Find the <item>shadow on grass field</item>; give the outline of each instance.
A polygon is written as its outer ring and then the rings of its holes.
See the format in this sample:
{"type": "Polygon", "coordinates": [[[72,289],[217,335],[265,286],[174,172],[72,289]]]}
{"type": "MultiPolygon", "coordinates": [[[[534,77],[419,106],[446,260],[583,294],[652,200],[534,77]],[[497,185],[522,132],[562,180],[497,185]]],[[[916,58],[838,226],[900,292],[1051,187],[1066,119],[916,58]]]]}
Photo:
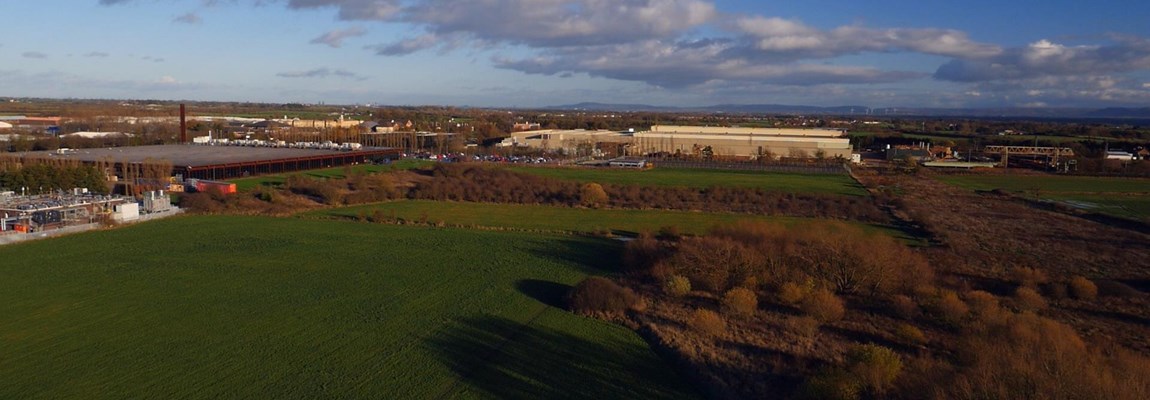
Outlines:
{"type": "Polygon", "coordinates": [[[679,398],[693,391],[678,379],[670,379],[676,383],[666,386],[643,385],[639,383],[654,380],[668,382],[666,371],[657,371],[631,361],[653,356],[635,351],[636,347],[609,339],[589,340],[579,332],[566,332],[550,328],[548,321],[554,315],[542,315],[537,324],[525,325],[499,317],[487,316],[464,319],[427,341],[426,345],[457,375],[468,391],[453,393],[458,397],[487,397],[505,399],[548,399],[571,398],[604,399],[679,398]],[[555,369],[556,360],[566,360],[562,369],[555,369]],[[569,379],[573,373],[582,377],[577,380],[569,379]]]}
{"type": "Polygon", "coordinates": [[[523,279],[516,282],[516,287],[519,292],[540,302],[549,306],[561,309],[566,308],[566,294],[574,287],[564,284],[550,281],[535,279],[523,279]]]}
{"type": "Polygon", "coordinates": [[[610,274],[619,272],[620,263],[624,247],[621,241],[603,238],[557,238],[552,240],[549,247],[533,249],[533,256],[559,263],[573,264],[581,268],[583,273],[589,274],[610,274]]]}

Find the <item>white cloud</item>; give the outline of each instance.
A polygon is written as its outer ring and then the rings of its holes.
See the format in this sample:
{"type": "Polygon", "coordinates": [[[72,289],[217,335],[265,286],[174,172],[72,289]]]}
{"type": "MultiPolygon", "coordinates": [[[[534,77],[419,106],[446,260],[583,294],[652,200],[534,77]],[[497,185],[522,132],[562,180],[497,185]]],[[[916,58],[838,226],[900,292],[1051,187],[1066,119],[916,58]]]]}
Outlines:
{"type": "Polygon", "coordinates": [[[701,84],[711,81],[728,81],[769,83],[781,85],[813,85],[831,83],[870,83],[891,82],[921,78],[925,74],[903,71],[885,71],[873,68],[790,62],[784,63],[760,63],[751,58],[737,55],[731,41],[711,40],[668,44],[656,40],[624,45],[565,49],[548,56],[517,60],[495,59],[496,66],[534,74],[559,75],[565,73],[581,73],[614,79],[644,82],[661,87],[678,88],[701,84]]]}
{"type": "Polygon", "coordinates": [[[493,0],[466,2],[450,0],[426,0],[410,8],[405,14],[403,21],[424,26],[430,31],[438,34],[459,33],[470,35],[476,39],[537,47],[554,47],[617,44],[647,39],[673,37],[713,20],[717,15],[714,4],[698,0],[493,0]]]}
{"type": "Polygon", "coordinates": [[[333,69],[325,67],[321,67],[304,71],[294,71],[277,73],[276,76],[287,78],[320,78],[335,77],[362,81],[368,78],[355,73],[340,69],[333,69]]]}
{"type": "Polygon", "coordinates": [[[336,48],[341,47],[344,40],[350,38],[363,36],[367,34],[367,30],[362,27],[357,26],[346,29],[330,31],[311,40],[310,43],[315,44],[325,44],[331,47],[336,48]]]}
{"type": "Polygon", "coordinates": [[[379,55],[393,56],[410,54],[419,51],[439,46],[443,44],[438,35],[432,34],[425,34],[412,38],[408,38],[388,44],[384,44],[373,46],[368,46],[368,48],[373,50],[379,55]]]}
{"type": "Polygon", "coordinates": [[[974,42],[964,32],[946,29],[877,29],[854,25],[840,27],[826,31],[813,28],[800,22],[778,18],[758,17],[743,17],[737,19],[734,25],[754,42],[754,47],[765,53],[789,54],[797,58],[829,58],[849,54],[868,52],[896,52],[900,51],[959,57],[973,56],[986,57],[1000,53],[1001,49],[993,45],[974,42]]]}
{"type": "MultiPolygon", "coordinates": [[[[1132,77],[1150,71],[1150,39],[1115,35],[1102,40],[1065,43],[1052,39],[1033,40],[1029,45],[1008,47],[976,40],[977,33],[941,27],[872,27],[861,23],[826,27],[810,25],[799,19],[720,11],[714,0],[201,0],[205,8],[223,2],[272,5],[295,10],[333,10],[338,20],[385,24],[406,29],[409,35],[375,38],[362,48],[383,56],[402,56],[423,51],[467,51],[474,60],[488,57],[496,68],[564,78],[587,76],[639,83],[653,90],[691,88],[678,93],[719,90],[753,96],[753,92],[834,95],[833,89],[881,101],[905,99],[912,104],[947,104],[974,101],[1017,105],[1019,100],[1056,106],[1080,99],[1085,102],[1135,103],[1146,101],[1150,83],[1132,77]],[[917,55],[944,57],[932,74],[923,73],[922,61],[937,59],[917,55]],[[906,67],[890,61],[894,55],[915,60],[906,67]],[[916,82],[916,87],[891,85],[901,82],[916,82]]],[[[340,48],[349,38],[372,37],[363,26],[328,31],[310,42],[340,48]]],[[[316,68],[311,70],[280,72],[279,77],[367,79],[344,69],[316,68]]],[[[97,0],[103,6],[129,3],[136,0],[97,0]]],[[[23,56],[38,58],[31,51],[23,56]]]]}
{"type": "Polygon", "coordinates": [[[1139,80],[1110,75],[1085,75],[1081,76],[1045,76],[1023,79],[992,81],[978,83],[974,86],[984,94],[987,101],[996,101],[1000,105],[1023,105],[1014,103],[1014,99],[1027,99],[1028,103],[1044,103],[1050,106],[1080,106],[1084,104],[1104,105],[1109,104],[1139,105],[1150,102],[1150,88],[1139,80]]]}
{"type": "Polygon", "coordinates": [[[1047,76],[1085,76],[1118,73],[1150,69],[1150,41],[1143,39],[1123,38],[1107,45],[1090,45],[1068,46],[1045,40],[1034,42],[1024,47],[1008,49],[997,56],[957,58],[939,67],[934,75],[937,79],[962,82],[976,82],[1025,79],[1047,76]]]}
{"type": "Polygon", "coordinates": [[[44,59],[48,58],[48,55],[44,53],[35,51],[26,51],[28,52],[23,52],[22,55],[24,58],[35,59],[44,59]]]}
{"type": "Polygon", "coordinates": [[[189,12],[182,15],[175,17],[173,20],[174,23],[178,23],[189,24],[194,25],[202,23],[202,18],[197,14],[193,12],[189,12]]]}
{"type": "Polygon", "coordinates": [[[339,19],[348,20],[377,20],[384,21],[389,19],[401,11],[400,0],[288,0],[288,7],[295,9],[322,8],[337,8],[339,19]]]}

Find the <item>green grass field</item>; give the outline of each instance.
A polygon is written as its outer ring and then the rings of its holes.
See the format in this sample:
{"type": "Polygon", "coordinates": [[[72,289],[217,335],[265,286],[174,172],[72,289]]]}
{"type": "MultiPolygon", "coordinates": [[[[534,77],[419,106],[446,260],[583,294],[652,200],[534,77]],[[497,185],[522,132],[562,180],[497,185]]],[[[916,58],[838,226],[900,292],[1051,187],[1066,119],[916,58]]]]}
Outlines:
{"type": "Polygon", "coordinates": [[[0,311],[0,398],[559,398],[663,398],[696,397],[634,333],[622,327],[570,314],[555,307],[567,287],[591,273],[605,273],[621,248],[615,241],[567,236],[407,227],[309,219],[220,216],[193,216],[2,247],[0,255],[0,311]]]}
{"type": "Polygon", "coordinates": [[[1140,178],[1091,177],[1077,176],[1030,175],[967,175],[963,176],[942,176],[937,179],[956,186],[972,190],[989,190],[1000,189],[1040,199],[1057,201],[1081,209],[1134,219],[1150,220],[1150,179],[1140,178]]]}
{"type": "Polygon", "coordinates": [[[512,170],[551,178],[608,184],[631,185],[680,186],[703,188],[713,186],[727,186],[761,188],[767,190],[797,193],[816,193],[859,196],[864,196],[868,193],[851,178],[844,174],[798,174],[751,171],[737,171],[677,168],[656,168],[648,170],[593,168],[559,168],[516,166],[507,166],[512,170]]]}
{"type": "Polygon", "coordinates": [[[312,211],[302,215],[306,217],[334,217],[342,219],[354,219],[360,216],[371,216],[375,210],[382,210],[385,216],[401,218],[410,221],[418,221],[425,218],[430,222],[442,221],[457,226],[470,226],[568,232],[593,232],[605,229],[629,232],[656,231],[665,226],[676,226],[681,233],[702,234],[714,226],[731,224],[741,221],[763,221],[789,225],[811,221],[810,219],[787,217],[773,217],[754,215],[655,210],[602,210],[535,205],[501,204],[412,200],[404,200],[384,203],[312,211]]]}
{"type": "Polygon", "coordinates": [[[1103,195],[1063,195],[1054,194],[1042,196],[1045,199],[1054,200],[1073,207],[1096,212],[1133,219],[1141,219],[1150,222],[1150,195],[1133,196],[1103,195]]]}
{"type": "MultiPolygon", "coordinates": [[[[254,177],[234,179],[228,181],[235,183],[238,191],[246,191],[262,186],[277,186],[283,183],[289,175],[300,174],[315,178],[344,178],[348,169],[344,167],[329,168],[303,171],[286,174],[263,175],[254,177]]],[[[435,163],[423,160],[404,159],[387,164],[361,164],[349,167],[353,172],[371,173],[384,172],[400,170],[415,169],[435,163]]]]}
{"type": "Polygon", "coordinates": [[[1150,194],[1150,179],[1138,178],[1093,177],[1077,176],[1035,175],[956,175],[938,177],[942,181],[957,186],[973,190],[986,190],[1001,189],[1009,191],[1090,193],[1122,192],[1127,193],[1143,193],[1150,194]]]}

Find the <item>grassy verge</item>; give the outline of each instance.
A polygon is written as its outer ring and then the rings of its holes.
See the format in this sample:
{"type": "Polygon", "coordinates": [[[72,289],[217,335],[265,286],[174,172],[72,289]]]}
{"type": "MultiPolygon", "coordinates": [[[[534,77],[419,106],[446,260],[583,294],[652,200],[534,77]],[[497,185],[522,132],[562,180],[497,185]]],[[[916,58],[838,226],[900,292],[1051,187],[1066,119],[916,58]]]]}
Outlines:
{"type": "Polygon", "coordinates": [[[7,398],[510,398],[554,398],[569,393],[578,397],[629,398],[691,397],[695,396],[630,330],[554,309],[564,290],[590,273],[601,273],[618,259],[619,245],[611,241],[566,236],[403,227],[305,219],[200,216],[175,218],[128,227],[2,247],[0,259],[22,261],[0,263],[0,397],[7,398]]]}
{"type": "Polygon", "coordinates": [[[999,175],[968,175],[964,176],[945,176],[937,178],[946,183],[971,190],[990,190],[999,189],[1034,198],[1057,201],[1079,209],[1127,218],[1150,220],[1150,179],[1140,178],[1089,177],[1075,176],[1057,176],[999,175]]]}
{"type": "Polygon", "coordinates": [[[1037,175],[956,175],[954,176],[939,176],[941,181],[957,186],[973,190],[986,190],[1001,189],[1009,191],[1096,193],[1105,192],[1140,193],[1150,194],[1150,179],[1138,178],[1093,177],[1075,176],[1037,175]]]}
{"type": "MultiPolygon", "coordinates": [[[[607,230],[618,232],[655,232],[666,226],[675,226],[683,234],[703,234],[716,225],[727,225],[742,221],[756,221],[782,224],[789,226],[818,221],[806,218],[658,210],[625,210],[572,208],[536,205],[499,204],[460,202],[445,202],[414,200],[403,200],[391,202],[312,211],[300,215],[307,218],[323,218],[356,219],[370,216],[378,210],[387,218],[401,218],[408,221],[444,222],[456,226],[472,226],[523,230],[586,233],[607,230]]],[[[867,229],[898,237],[902,234],[886,227],[863,225],[867,229]]]]}

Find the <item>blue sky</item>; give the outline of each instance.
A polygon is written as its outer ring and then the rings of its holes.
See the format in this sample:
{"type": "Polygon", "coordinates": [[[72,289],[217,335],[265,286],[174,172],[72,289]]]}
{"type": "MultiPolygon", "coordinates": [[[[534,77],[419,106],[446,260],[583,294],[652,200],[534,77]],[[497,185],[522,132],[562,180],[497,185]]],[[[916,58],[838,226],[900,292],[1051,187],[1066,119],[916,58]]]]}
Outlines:
{"type": "Polygon", "coordinates": [[[677,106],[761,103],[887,107],[1083,107],[1150,106],[1150,3],[1106,0],[1089,2],[1054,0],[935,2],[892,0],[723,1],[689,0],[1,0],[0,9],[0,96],[418,105],[422,104],[529,107],[585,102],[636,103],[677,106]]]}

